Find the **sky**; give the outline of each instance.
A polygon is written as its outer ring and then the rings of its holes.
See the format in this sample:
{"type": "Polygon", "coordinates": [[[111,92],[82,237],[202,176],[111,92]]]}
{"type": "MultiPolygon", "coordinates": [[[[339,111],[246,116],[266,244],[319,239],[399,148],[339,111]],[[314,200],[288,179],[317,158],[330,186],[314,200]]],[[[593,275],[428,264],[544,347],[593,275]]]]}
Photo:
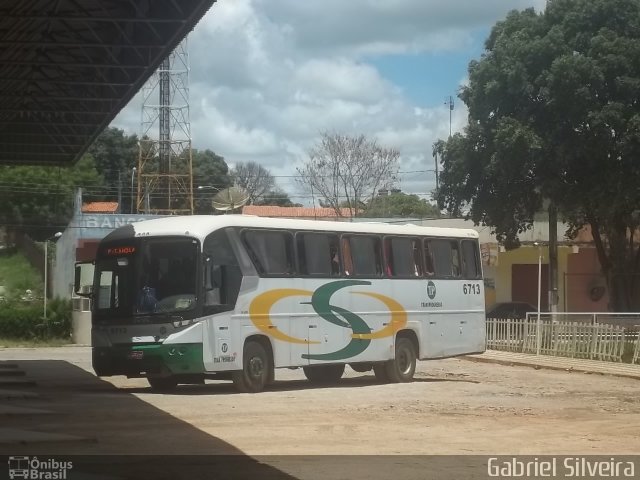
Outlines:
{"type": "MultiPolygon", "coordinates": [[[[397,188],[428,199],[435,186],[433,143],[463,129],[467,120],[466,108],[456,95],[466,81],[468,61],[479,59],[491,27],[513,9],[544,8],[544,0],[218,0],[188,36],[190,125],[193,149],[210,149],[223,156],[231,168],[235,162],[255,161],[269,170],[294,202],[309,204],[309,198],[293,181],[296,171],[308,157],[307,153],[318,141],[322,132],[369,136],[383,146],[397,148],[400,153],[400,173],[397,188]]],[[[142,95],[138,94],[111,124],[130,133],[141,134],[142,95]]]]}

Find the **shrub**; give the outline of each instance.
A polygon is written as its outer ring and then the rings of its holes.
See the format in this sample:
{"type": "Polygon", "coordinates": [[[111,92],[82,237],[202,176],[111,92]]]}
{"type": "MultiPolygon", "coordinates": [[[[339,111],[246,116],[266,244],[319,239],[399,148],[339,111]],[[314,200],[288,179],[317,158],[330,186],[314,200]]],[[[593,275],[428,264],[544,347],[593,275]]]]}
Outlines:
{"type": "Polygon", "coordinates": [[[69,338],[71,334],[71,300],[53,299],[47,306],[47,320],[44,319],[42,305],[22,304],[11,302],[3,303],[0,307],[0,337],[16,339],[30,339],[69,338]]]}

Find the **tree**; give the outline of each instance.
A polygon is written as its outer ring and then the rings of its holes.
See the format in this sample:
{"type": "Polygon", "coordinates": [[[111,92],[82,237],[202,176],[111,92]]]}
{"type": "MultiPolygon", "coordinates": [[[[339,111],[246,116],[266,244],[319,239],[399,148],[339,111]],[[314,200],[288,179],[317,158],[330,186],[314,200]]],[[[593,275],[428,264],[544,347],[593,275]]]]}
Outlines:
{"type": "Polygon", "coordinates": [[[88,153],[92,155],[95,161],[95,167],[104,179],[105,187],[102,197],[96,200],[116,200],[121,192],[121,211],[126,212],[131,211],[131,205],[130,184],[133,167],[137,167],[139,154],[138,139],[136,135],[126,135],[123,130],[108,126],[96,139],[88,149],[88,153]]]}
{"type": "Polygon", "coordinates": [[[529,228],[546,199],[565,216],[570,225],[570,236],[587,225],[593,235],[603,273],[607,279],[613,309],[619,311],[634,307],[640,271],[640,252],[634,235],[638,230],[637,210],[640,203],[640,168],[637,160],[640,155],[640,40],[640,0],[549,0],[544,14],[536,14],[532,9],[510,13],[505,20],[496,24],[486,42],[483,57],[469,65],[469,83],[459,95],[469,108],[469,123],[464,132],[436,145],[443,163],[438,201],[453,215],[464,214],[475,221],[493,227],[500,241],[510,248],[518,246],[518,235],[529,228]]]}
{"type": "Polygon", "coordinates": [[[343,216],[343,204],[349,209],[351,216],[355,216],[362,204],[370,202],[380,188],[390,188],[396,179],[399,163],[399,151],[378,146],[377,142],[362,135],[355,137],[337,134],[330,134],[325,132],[318,143],[309,151],[309,158],[302,168],[297,169],[299,176],[296,180],[301,187],[314,196],[318,196],[322,203],[334,209],[337,216],[343,216]]]}
{"type": "Polygon", "coordinates": [[[255,205],[267,205],[287,207],[301,207],[302,204],[292,202],[288,194],[284,191],[276,187],[276,188],[267,192],[259,199],[255,203],[255,205]]]}
{"type": "Polygon", "coordinates": [[[403,193],[399,191],[393,191],[389,194],[379,195],[372,199],[366,207],[364,216],[375,218],[376,217],[408,217],[410,216],[423,218],[428,217],[438,217],[440,214],[437,207],[420,198],[416,195],[403,193]]]}
{"type": "Polygon", "coordinates": [[[240,162],[235,165],[231,172],[231,176],[235,184],[246,190],[249,195],[249,204],[252,204],[275,187],[275,180],[268,170],[255,162],[248,162],[246,163],[240,162]]]}
{"type": "Polygon", "coordinates": [[[223,157],[208,149],[203,151],[192,149],[192,156],[193,179],[194,191],[194,213],[201,214],[207,214],[214,213],[211,202],[214,195],[219,191],[230,186],[231,182],[228,166],[223,157]]]}
{"type": "Polygon", "coordinates": [[[81,187],[89,191],[104,191],[103,178],[96,171],[93,157],[87,153],[73,167],[0,166],[0,175],[2,181],[0,188],[0,222],[12,230],[19,230],[30,234],[36,240],[45,238],[66,226],[73,215],[73,205],[76,188],[81,187]]]}

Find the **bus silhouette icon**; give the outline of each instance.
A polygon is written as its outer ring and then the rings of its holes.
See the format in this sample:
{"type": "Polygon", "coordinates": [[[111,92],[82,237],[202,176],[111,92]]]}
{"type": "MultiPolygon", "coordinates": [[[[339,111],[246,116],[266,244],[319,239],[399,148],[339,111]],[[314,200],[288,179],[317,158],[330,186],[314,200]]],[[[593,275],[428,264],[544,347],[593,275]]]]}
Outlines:
{"type": "Polygon", "coordinates": [[[10,480],[17,479],[28,479],[30,467],[29,466],[29,456],[10,456],[8,460],[9,476],[10,480]]]}

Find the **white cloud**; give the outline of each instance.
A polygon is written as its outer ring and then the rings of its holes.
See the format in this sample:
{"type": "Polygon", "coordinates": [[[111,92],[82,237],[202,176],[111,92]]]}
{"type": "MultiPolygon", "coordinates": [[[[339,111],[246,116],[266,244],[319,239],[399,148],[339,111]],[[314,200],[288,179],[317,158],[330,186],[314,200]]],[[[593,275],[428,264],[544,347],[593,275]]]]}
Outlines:
{"type": "MultiPolygon", "coordinates": [[[[438,52],[468,49],[474,32],[482,28],[487,29],[511,9],[544,6],[544,0],[455,0],[332,0],[316,1],[286,0],[218,0],[189,37],[191,129],[194,148],[209,148],[224,156],[229,164],[251,160],[260,162],[274,174],[284,176],[277,182],[291,193],[296,194],[289,177],[323,130],[375,136],[381,144],[400,149],[402,160],[401,171],[410,172],[401,177],[401,187],[408,192],[427,193],[434,185],[432,143],[449,134],[449,111],[446,105],[417,105],[404,95],[402,87],[384,78],[369,61],[372,55],[392,53],[438,52]]],[[[139,132],[140,102],[139,96],[119,115],[114,124],[131,132],[139,132]]],[[[458,101],[452,119],[453,131],[461,129],[466,122],[466,111],[458,101]]]]}

